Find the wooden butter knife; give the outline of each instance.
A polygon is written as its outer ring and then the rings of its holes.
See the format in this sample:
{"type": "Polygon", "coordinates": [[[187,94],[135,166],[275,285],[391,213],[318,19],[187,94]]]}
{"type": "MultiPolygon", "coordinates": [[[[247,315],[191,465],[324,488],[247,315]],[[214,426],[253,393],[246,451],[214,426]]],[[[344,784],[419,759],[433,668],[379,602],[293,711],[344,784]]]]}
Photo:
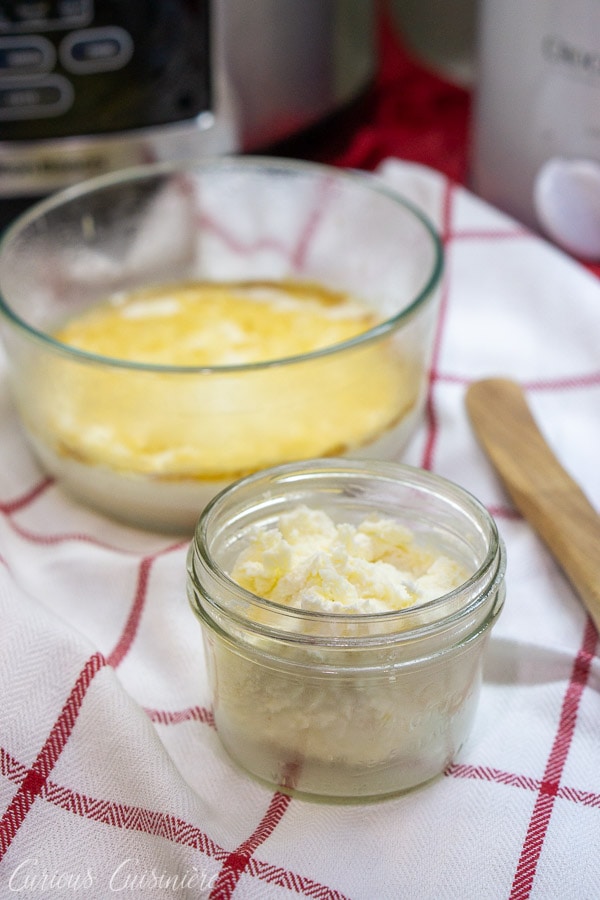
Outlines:
{"type": "Polygon", "coordinates": [[[490,378],[472,384],[466,393],[466,406],[475,433],[495,466],[516,506],[544,540],[582,600],[600,634],[600,517],[578,485],[564,469],[545,441],[533,417],[521,388],[516,382],[502,378],[490,378]]]}

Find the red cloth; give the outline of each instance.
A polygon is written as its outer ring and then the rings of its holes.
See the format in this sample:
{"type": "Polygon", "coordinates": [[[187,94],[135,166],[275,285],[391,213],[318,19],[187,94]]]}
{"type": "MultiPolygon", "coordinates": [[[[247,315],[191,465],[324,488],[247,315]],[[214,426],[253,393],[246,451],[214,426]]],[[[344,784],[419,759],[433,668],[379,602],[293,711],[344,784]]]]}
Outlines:
{"type": "Polygon", "coordinates": [[[384,10],[380,18],[378,32],[379,65],[374,83],[363,98],[349,110],[313,133],[293,142],[289,147],[291,153],[316,161],[341,166],[372,170],[386,158],[395,157],[435,168],[455,181],[465,183],[467,178],[471,97],[470,92],[444,80],[418,61],[405,47],[390,17],[384,10]]]}
{"type": "MultiPolygon", "coordinates": [[[[469,187],[471,119],[473,95],[470,91],[443,79],[415,57],[405,46],[384,1],[378,27],[378,69],[374,83],[363,98],[351,109],[323,127],[291,144],[292,155],[298,155],[311,160],[344,167],[351,167],[372,171],[384,160],[395,157],[401,160],[423,164],[442,173],[455,182],[469,187]]],[[[600,277],[600,264],[579,260],[591,272],[600,277]]]]}

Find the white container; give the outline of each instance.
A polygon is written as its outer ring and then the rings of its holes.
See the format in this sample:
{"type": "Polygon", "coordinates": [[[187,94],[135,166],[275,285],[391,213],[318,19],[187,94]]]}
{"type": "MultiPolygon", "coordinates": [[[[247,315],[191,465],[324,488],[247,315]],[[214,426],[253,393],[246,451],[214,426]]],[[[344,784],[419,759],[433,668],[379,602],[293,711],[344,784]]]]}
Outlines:
{"type": "Polygon", "coordinates": [[[474,119],[472,188],[485,199],[530,226],[541,231],[566,250],[583,258],[600,259],[600,3],[590,0],[505,0],[501,3],[482,0],[479,25],[477,94],[474,119]]]}

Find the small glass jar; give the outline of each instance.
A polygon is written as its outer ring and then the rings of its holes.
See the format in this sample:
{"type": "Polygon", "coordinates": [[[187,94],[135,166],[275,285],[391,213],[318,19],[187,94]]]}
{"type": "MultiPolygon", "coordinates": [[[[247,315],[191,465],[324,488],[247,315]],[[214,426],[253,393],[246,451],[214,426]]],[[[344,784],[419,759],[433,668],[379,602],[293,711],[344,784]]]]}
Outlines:
{"type": "Polygon", "coordinates": [[[228,754],[253,776],[292,794],[330,800],[356,801],[404,792],[439,775],[454,757],[469,733],[480,694],[483,655],[487,638],[504,602],[505,550],[494,521],[477,499],[446,479],[406,465],[368,460],[321,459],[277,467],[238,481],[215,497],[199,519],[188,557],[188,596],[202,627],[217,731],[228,754]],[[338,523],[357,524],[372,512],[392,518],[412,531],[416,542],[457,562],[469,573],[461,586],[434,600],[401,610],[373,614],[313,612],[280,605],[258,597],[236,584],[229,575],[254,526],[274,527],[281,514],[299,505],[321,510],[338,523]]]}

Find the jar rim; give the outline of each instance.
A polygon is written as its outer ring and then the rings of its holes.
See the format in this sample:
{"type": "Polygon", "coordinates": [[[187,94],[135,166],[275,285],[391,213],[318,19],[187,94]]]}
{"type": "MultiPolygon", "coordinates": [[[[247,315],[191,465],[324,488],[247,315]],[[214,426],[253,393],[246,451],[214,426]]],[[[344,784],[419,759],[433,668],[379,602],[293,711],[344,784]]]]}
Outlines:
{"type": "Polygon", "coordinates": [[[236,614],[232,607],[251,608],[299,622],[329,626],[344,623],[350,627],[362,625],[375,630],[370,636],[361,636],[360,643],[367,645],[391,636],[400,640],[412,640],[455,625],[472,614],[497,592],[504,578],[506,565],[505,548],[493,517],[473,494],[442,476],[407,464],[383,461],[326,458],[285,464],[244,477],[225,488],[209,502],[198,520],[190,549],[188,571],[196,589],[201,588],[196,569],[197,562],[213,583],[226,591],[233,601],[225,610],[202,589],[204,599],[241,625],[266,636],[276,637],[291,643],[314,643],[331,646],[354,646],[357,640],[334,636],[324,640],[313,635],[249,621],[246,616],[236,614]],[[210,530],[225,505],[240,494],[264,496],[274,501],[277,488],[334,475],[396,481],[408,487],[433,488],[444,494],[451,504],[469,512],[487,529],[488,545],[484,559],[464,582],[452,590],[424,603],[400,609],[371,613],[357,613],[317,611],[292,608],[257,595],[238,584],[210,553],[210,530]],[[410,620],[415,618],[422,621],[414,627],[409,627],[410,620]],[[382,626],[383,633],[376,632],[376,626],[382,626]]]}

